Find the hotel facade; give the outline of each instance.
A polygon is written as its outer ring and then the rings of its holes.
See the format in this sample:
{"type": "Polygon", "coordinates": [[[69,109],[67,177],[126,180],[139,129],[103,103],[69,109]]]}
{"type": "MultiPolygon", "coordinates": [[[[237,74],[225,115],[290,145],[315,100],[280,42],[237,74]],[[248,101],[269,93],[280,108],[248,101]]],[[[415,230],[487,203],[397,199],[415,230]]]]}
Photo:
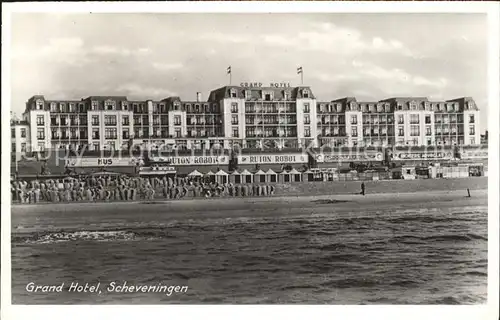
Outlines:
{"type": "Polygon", "coordinates": [[[124,96],[92,96],[79,100],[49,100],[41,95],[35,95],[28,100],[21,121],[13,122],[11,126],[12,151],[18,153],[43,151],[51,149],[87,147],[88,150],[128,149],[132,143],[135,147],[170,147],[180,150],[185,149],[238,148],[247,149],[262,148],[275,149],[313,147],[356,147],[431,146],[468,146],[480,144],[479,108],[471,97],[465,97],[443,101],[430,101],[426,98],[418,97],[390,98],[378,101],[362,102],[350,97],[328,101],[318,101],[309,86],[291,87],[287,84],[272,84],[264,87],[261,83],[243,83],[238,86],[226,86],[212,91],[205,102],[198,93],[196,101],[183,101],[178,97],[169,97],[162,100],[131,101],[124,96]]]}

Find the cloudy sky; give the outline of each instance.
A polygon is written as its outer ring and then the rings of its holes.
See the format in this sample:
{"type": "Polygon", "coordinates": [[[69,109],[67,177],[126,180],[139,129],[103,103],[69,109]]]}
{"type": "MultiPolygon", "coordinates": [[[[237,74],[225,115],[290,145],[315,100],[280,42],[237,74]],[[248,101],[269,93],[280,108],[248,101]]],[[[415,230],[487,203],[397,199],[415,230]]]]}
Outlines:
{"type": "Polygon", "coordinates": [[[474,14],[63,14],[18,14],[12,16],[12,110],[18,114],[23,112],[26,100],[35,94],[43,94],[49,99],[78,99],[91,95],[125,95],[132,99],[156,99],[176,95],[185,100],[194,100],[199,90],[205,99],[211,90],[229,83],[226,67],[232,65],[234,83],[257,81],[265,83],[282,81],[297,85],[301,83],[295,69],[301,65],[304,70],[304,84],[311,86],[318,100],[327,101],[346,96],[355,96],[360,101],[378,100],[394,96],[426,96],[432,99],[447,99],[471,95],[483,111],[481,119],[484,128],[487,124],[487,23],[485,15],[474,14]]]}

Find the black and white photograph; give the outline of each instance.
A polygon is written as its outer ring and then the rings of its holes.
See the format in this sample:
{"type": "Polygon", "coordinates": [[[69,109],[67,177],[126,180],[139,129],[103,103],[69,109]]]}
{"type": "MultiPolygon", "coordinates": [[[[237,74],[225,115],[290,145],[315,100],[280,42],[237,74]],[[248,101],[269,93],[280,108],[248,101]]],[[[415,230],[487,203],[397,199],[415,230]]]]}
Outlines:
{"type": "MultiPolygon", "coordinates": [[[[492,180],[498,180],[498,141],[498,105],[491,97],[491,67],[491,19],[486,5],[470,12],[337,12],[333,11],[301,12],[190,12],[78,11],[10,11],[8,38],[7,75],[8,105],[2,100],[3,129],[2,158],[10,158],[10,170],[2,159],[2,226],[10,228],[8,251],[10,270],[8,301],[13,305],[452,305],[490,306],[492,287],[487,284],[492,269],[487,241],[498,241],[498,233],[493,236],[488,222],[492,180]],[[11,204],[4,212],[4,200],[11,204]]],[[[494,220],[498,232],[498,200],[494,220]]]]}

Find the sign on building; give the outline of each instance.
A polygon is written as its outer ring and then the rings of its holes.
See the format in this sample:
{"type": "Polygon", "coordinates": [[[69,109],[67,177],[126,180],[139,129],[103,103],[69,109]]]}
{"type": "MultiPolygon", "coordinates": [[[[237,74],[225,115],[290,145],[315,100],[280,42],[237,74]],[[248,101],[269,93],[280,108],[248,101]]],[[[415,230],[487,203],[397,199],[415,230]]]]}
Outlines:
{"type": "Polygon", "coordinates": [[[80,158],[72,158],[66,160],[66,166],[69,167],[118,167],[135,166],[142,161],[138,158],[129,158],[131,157],[123,158],[100,158],[82,157],[80,158]]]}
{"type": "Polygon", "coordinates": [[[238,161],[238,164],[244,165],[249,164],[285,164],[308,163],[308,155],[306,154],[296,153],[298,154],[256,154],[240,155],[237,157],[238,161]]]}
{"type": "Polygon", "coordinates": [[[345,162],[362,161],[384,161],[384,154],[380,152],[372,153],[374,152],[368,153],[359,152],[355,153],[348,153],[326,154],[320,154],[316,155],[316,161],[319,163],[345,162]]]}
{"type": "Polygon", "coordinates": [[[229,165],[229,156],[170,156],[168,157],[154,157],[150,159],[154,162],[161,162],[168,163],[175,166],[175,165],[179,166],[186,165],[229,165]]]}
{"type": "Polygon", "coordinates": [[[487,159],[488,157],[488,150],[477,150],[471,151],[473,150],[469,151],[463,151],[461,154],[461,159],[467,160],[468,159],[487,159]]]}
{"type": "Polygon", "coordinates": [[[454,154],[453,151],[433,152],[400,152],[398,151],[393,154],[392,159],[396,161],[413,160],[450,160],[454,158],[454,154]]]}

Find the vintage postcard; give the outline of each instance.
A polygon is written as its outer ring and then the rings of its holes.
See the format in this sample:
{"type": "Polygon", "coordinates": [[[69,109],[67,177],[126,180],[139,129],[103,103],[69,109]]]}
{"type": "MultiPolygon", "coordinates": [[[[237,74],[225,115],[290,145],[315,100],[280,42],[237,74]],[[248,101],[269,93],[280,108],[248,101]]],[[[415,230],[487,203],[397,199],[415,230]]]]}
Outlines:
{"type": "Polygon", "coordinates": [[[56,319],[58,314],[95,318],[150,317],[160,312],[181,318],[218,317],[233,319],[236,314],[269,318],[353,318],[369,316],[377,318],[498,319],[498,4],[366,3],[145,3],[20,4],[3,6],[2,87],[2,317],[56,319]],[[84,309],[65,309],[74,305],[93,305],[84,309]]]}

